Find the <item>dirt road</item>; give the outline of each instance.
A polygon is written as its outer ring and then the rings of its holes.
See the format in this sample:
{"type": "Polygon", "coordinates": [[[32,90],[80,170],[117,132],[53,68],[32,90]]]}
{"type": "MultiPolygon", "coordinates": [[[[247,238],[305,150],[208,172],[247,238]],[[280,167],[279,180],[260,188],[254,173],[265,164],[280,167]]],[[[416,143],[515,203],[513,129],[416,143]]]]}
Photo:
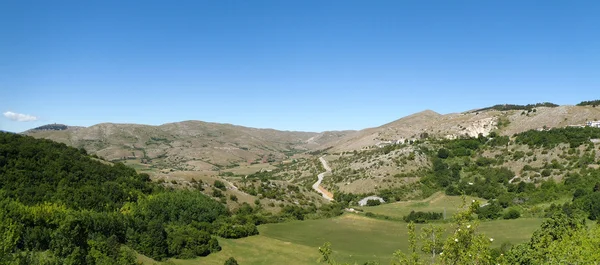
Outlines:
{"type": "Polygon", "coordinates": [[[333,199],[333,194],[322,187],[320,187],[320,185],[326,173],[331,172],[331,169],[327,163],[323,156],[319,158],[319,159],[326,171],[319,174],[318,175],[318,181],[313,184],[312,188],[323,196],[323,198],[328,199],[326,200],[332,201],[333,199]]]}

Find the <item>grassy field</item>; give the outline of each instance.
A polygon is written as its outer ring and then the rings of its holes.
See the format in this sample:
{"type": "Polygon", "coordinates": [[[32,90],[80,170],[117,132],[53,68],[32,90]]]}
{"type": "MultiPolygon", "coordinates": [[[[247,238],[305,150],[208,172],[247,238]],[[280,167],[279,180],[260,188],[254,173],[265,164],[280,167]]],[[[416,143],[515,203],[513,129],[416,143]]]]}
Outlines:
{"type": "MultiPolygon", "coordinates": [[[[461,208],[463,201],[461,196],[448,196],[439,192],[426,199],[417,201],[396,202],[372,207],[357,207],[357,209],[361,209],[365,211],[397,218],[401,218],[413,211],[438,212],[442,212],[446,211],[447,218],[450,218],[461,208]]],[[[486,200],[479,198],[471,197],[467,196],[465,201],[470,202],[473,200],[478,200],[482,204],[486,203],[486,200]]]]}
{"type": "Polygon", "coordinates": [[[290,265],[301,264],[315,264],[319,256],[318,249],[308,246],[286,242],[260,235],[239,239],[219,239],[219,242],[222,247],[221,251],[208,256],[194,259],[184,260],[172,259],[166,262],[158,263],[144,256],[139,255],[138,260],[146,264],[158,264],[165,265],[169,264],[180,265],[194,265],[198,264],[215,265],[222,265],[229,257],[233,257],[241,264],[269,265],[274,264],[286,264],[290,265]]]}
{"type": "MultiPolygon", "coordinates": [[[[233,256],[242,264],[285,264],[289,265],[302,264],[315,264],[318,257],[318,247],[327,242],[331,242],[335,258],[339,261],[356,262],[360,263],[370,260],[376,260],[384,264],[388,263],[394,251],[400,249],[406,251],[408,247],[406,223],[368,218],[357,214],[345,214],[336,218],[263,225],[259,227],[260,235],[236,240],[224,239],[219,240],[223,250],[218,253],[206,257],[189,260],[171,260],[170,264],[222,264],[228,257],[233,256]]],[[[498,247],[504,242],[518,243],[528,240],[541,223],[543,219],[518,219],[514,220],[500,220],[480,223],[479,231],[494,239],[493,247],[498,247]]],[[[417,225],[418,232],[423,225],[417,225]]],[[[442,224],[446,229],[451,225],[442,224]]],[[[146,264],[151,264],[147,259],[146,264]]]]}
{"type": "MultiPolygon", "coordinates": [[[[289,265],[304,264],[315,264],[319,257],[318,248],[326,242],[330,242],[334,251],[334,256],[337,261],[362,263],[371,260],[376,260],[383,264],[389,263],[393,252],[399,249],[404,251],[408,250],[407,231],[407,226],[406,222],[381,220],[366,217],[362,214],[347,213],[336,218],[302,221],[297,221],[259,226],[260,235],[236,240],[226,239],[218,239],[223,248],[221,252],[204,257],[190,260],[178,260],[174,259],[164,264],[223,264],[225,260],[231,256],[235,257],[241,264],[285,264],[289,265]]],[[[462,198],[458,196],[447,196],[441,193],[437,193],[425,200],[393,203],[372,207],[361,207],[365,211],[400,218],[413,210],[443,212],[445,208],[449,218],[461,208],[462,198]]],[[[522,218],[514,220],[499,220],[480,223],[479,231],[489,237],[494,238],[493,247],[498,247],[505,242],[518,243],[527,241],[543,220],[538,218],[522,218]]],[[[152,264],[152,261],[142,256],[140,260],[147,264],[152,264]]],[[[466,197],[468,202],[474,199],[486,202],[480,198],[466,197]]],[[[442,223],[443,228],[450,228],[451,224],[447,223],[442,223]]],[[[418,232],[425,225],[417,225],[418,232]]]]}
{"type": "MultiPolygon", "coordinates": [[[[338,218],[266,225],[261,227],[260,231],[263,236],[306,246],[312,246],[314,251],[325,242],[331,242],[332,246],[335,251],[335,257],[340,261],[356,261],[360,263],[370,260],[377,260],[384,264],[388,263],[394,251],[400,249],[406,251],[408,248],[406,223],[380,220],[368,218],[355,214],[346,214],[338,218]]],[[[542,219],[518,219],[516,220],[500,220],[481,223],[480,230],[485,235],[495,239],[493,246],[498,247],[504,242],[520,243],[528,240],[541,223],[542,219]]],[[[424,225],[417,225],[418,232],[424,225]]],[[[442,224],[446,229],[450,224],[442,224]]]]}

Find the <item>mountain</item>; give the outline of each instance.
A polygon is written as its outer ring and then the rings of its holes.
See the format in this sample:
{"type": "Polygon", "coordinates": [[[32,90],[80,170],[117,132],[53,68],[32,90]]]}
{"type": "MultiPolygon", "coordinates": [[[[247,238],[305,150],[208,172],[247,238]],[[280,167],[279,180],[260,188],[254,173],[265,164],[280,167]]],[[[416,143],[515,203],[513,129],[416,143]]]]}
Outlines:
{"type": "Polygon", "coordinates": [[[383,125],[358,131],[330,131],[319,133],[312,132],[280,131],[272,129],[261,129],[225,124],[196,121],[187,121],[164,124],[159,126],[128,124],[103,123],[88,127],[77,127],[52,125],[42,126],[24,133],[39,138],[46,138],[84,149],[108,160],[136,161],[142,164],[160,169],[169,169],[190,171],[214,171],[249,164],[283,161],[308,151],[330,150],[334,152],[358,150],[430,137],[447,138],[451,139],[466,136],[476,137],[480,134],[487,135],[493,131],[501,135],[511,135],[532,129],[563,127],[571,125],[583,125],[586,121],[600,120],[600,109],[593,106],[558,106],[548,103],[522,106],[506,104],[459,113],[454,113],[442,115],[431,110],[427,110],[407,116],[383,125]]]}
{"type": "Polygon", "coordinates": [[[378,127],[365,129],[345,136],[332,147],[332,151],[347,151],[358,150],[393,143],[433,136],[450,139],[465,136],[475,137],[480,134],[487,135],[494,130],[501,135],[511,135],[533,129],[563,127],[573,125],[583,125],[587,121],[600,120],[600,108],[589,106],[576,106],[564,105],[555,107],[537,107],[526,109],[497,110],[493,107],[472,111],[442,115],[430,110],[424,111],[410,115],[378,127]]]}
{"type": "MultiPolygon", "coordinates": [[[[109,160],[138,160],[145,164],[155,165],[159,168],[172,168],[182,170],[210,170],[230,167],[243,163],[253,163],[282,161],[295,154],[317,149],[335,141],[350,132],[327,132],[323,133],[284,131],[269,129],[260,129],[224,124],[195,121],[184,121],[156,126],[133,124],[125,124],[103,123],[88,127],[77,127],[61,126],[61,130],[33,129],[24,133],[37,138],[46,138],[72,146],[85,149],[89,152],[109,160]]],[[[47,128],[53,126],[41,126],[47,128]]]]}

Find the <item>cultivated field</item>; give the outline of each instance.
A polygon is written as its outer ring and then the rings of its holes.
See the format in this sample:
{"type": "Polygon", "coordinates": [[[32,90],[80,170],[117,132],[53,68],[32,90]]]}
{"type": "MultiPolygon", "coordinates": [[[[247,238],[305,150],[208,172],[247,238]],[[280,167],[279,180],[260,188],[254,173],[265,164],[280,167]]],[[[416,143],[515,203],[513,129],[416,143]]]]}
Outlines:
{"type": "MultiPolygon", "coordinates": [[[[346,214],[337,218],[266,225],[261,227],[260,231],[263,236],[306,246],[312,246],[314,253],[325,242],[331,242],[332,247],[335,251],[335,256],[338,261],[356,261],[360,263],[370,260],[377,260],[384,264],[388,264],[393,252],[399,249],[404,251],[408,250],[407,231],[407,224],[403,222],[379,220],[365,217],[355,214],[346,214]]],[[[519,243],[528,240],[541,223],[542,219],[518,219],[514,220],[500,220],[481,223],[480,232],[494,239],[493,247],[498,247],[504,242],[519,243]]],[[[417,229],[419,232],[423,225],[417,225],[417,229]]],[[[442,224],[446,229],[450,224],[442,224]]]]}
{"type": "Polygon", "coordinates": [[[198,264],[215,265],[222,265],[228,258],[233,256],[240,264],[251,264],[260,265],[283,264],[291,265],[310,264],[315,264],[319,256],[318,249],[308,246],[286,242],[260,235],[239,239],[219,239],[219,242],[222,247],[221,251],[208,256],[194,259],[184,260],[173,259],[166,262],[159,263],[141,255],[137,259],[145,264],[178,265],[194,265],[198,264]]]}
{"type": "MultiPolygon", "coordinates": [[[[331,242],[336,260],[361,263],[370,260],[375,260],[383,264],[388,264],[394,251],[399,249],[404,251],[408,250],[407,231],[407,226],[406,222],[380,220],[366,217],[359,214],[347,213],[338,217],[327,219],[288,222],[284,223],[263,225],[259,227],[260,235],[247,238],[233,240],[229,239],[218,239],[223,248],[221,252],[204,257],[191,260],[172,260],[165,264],[223,264],[225,260],[231,256],[235,257],[241,264],[315,264],[318,257],[318,247],[327,242],[331,242]]],[[[538,218],[522,218],[514,220],[499,220],[480,223],[479,231],[489,237],[494,238],[493,247],[498,247],[505,242],[518,243],[527,241],[543,220],[538,218]]],[[[436,195],[428,200],[430,207],[421,206],[420,210],[432,211],[443,205],[449,206],[448,213],[455,212],[456,207],[451,210],[450,206],[458,202],[459,197],[449,197],[442,195],[442,199],[434,200],[441,195],[436,195]]],[[[397,212],[410,212],[410,209],[402,209],[396,204],[397,212]]],[[[372,209],[383,208],[392,204],[369,208],[372,209]]],[[[441,224],[444,228],[449,228],[451,224],[441,224]]],[[[417,225],[418,232],[424,225],[417,225]]],[[[148,264],[153,264],[148,260],[141,260],[148,264]]],[[[408,203],[409,208],[415,206],[408,203]]],[[[420,204],[426,203],[427,199],[420,204]]]]}
{"type": "MultiPolygon", "coordinates": [[[[428,198],[423,200],[398,202],[369,207],[356,207],[356,209],[361,209],[365,212],[371,212],[377,214],[384,215],[396,218],[401,218],[406,215],[408,215],[411,211],[436,212],[442,212],[446,211],[446,215],[447,219],[451,219],[452,215],[459,211],[463,203],[463,200],[461,196],[449,196],[445,195],[441,192],[438,192],[428,198]]],[[[466,196],[466,202],[470,203],[473,200],[478,200],[482,206],[487,200],[480,198],[466,196]]]]}

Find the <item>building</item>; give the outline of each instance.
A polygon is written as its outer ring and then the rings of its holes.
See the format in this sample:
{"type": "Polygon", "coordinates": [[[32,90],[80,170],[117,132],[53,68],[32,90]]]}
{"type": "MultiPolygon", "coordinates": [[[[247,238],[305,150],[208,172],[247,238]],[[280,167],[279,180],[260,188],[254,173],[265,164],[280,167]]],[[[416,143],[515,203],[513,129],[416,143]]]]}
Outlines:
{"type": "Polygon", "coordinates": [[[366,206],[368,201],[371,200],[377,200],[381,202],[381,203],[385,203],[385,200],[383,198],[376,196],[369,196],[364,198],[358,202],[359,206],[366,206]]]}
{"type": "Polygon", "coordinates": [[[586,126],[600,128],[600,121],[588,121],[586,124],[586,126]]]}

